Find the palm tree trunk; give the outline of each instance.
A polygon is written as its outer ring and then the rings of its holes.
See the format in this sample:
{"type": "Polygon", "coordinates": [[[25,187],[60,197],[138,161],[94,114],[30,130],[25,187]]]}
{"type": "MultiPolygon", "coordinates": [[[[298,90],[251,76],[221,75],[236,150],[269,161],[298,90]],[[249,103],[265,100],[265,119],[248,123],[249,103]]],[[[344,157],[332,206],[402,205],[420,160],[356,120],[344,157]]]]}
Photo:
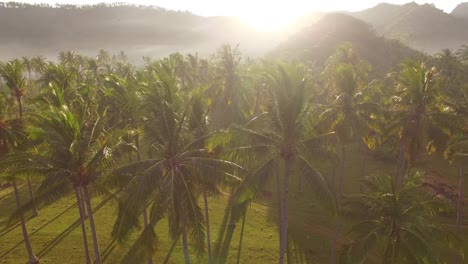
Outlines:
{"type": "Polygon", "coordinates": [[[210,231],[209,212],[207,196],[207,192],[203,192],[204,205],[205,209],[206,227],[207,241],[208,259],[208,263],[212,263],[211,243],[210,232],[210,231]]]}
{"type": "Polygon", "coordinates": [[[32,212],[32,216],[35,217],[39,215],[39,213],[35,203],[35,199],[33,190],[31,181],[29,176],[28,175],[27,181],[30,197],[32,204],[33,207],[32,212]]]}
{"type": "MultiPolygon", "coordinates": [[[[135,143],[137,150],[136,152],[137,160],[139,163],[141,160],[140,146],[139,141],[139,136],[138,133],[135,137],[135,143]]],[[[149,219],[148,216],[146,208],[146,206],[143,211],[143,219],[145,228],[147,226],[148,226],[149,221],[147,220],[149,219]]],[[[147,261],[148,264],[153,264],[152,257],[149,257],[147,261]]]]}
{"type": "MultiPolygon", "coordinates": [[[[457,211],[456,228],[456,232],[457,234],[461,234],[462,232],[461,228],[463,224],[463,215],[464,187],[464,174],[463,165],[460,165],[459,172],[460,173],[459,178],[460,176],[459,183],[459,188],[457,206],[457,211]]],[[[462,257],[460,254],[456,254],[455,264],[459,264],[461,263],[462,257]]]]}
{"type": "MultiPolygon", "coordinates": [[[[331,264],[336,264],[338,260],[338,244],[340,229],[339,217],[338,215],[335,221],[335,225],[332,240],[331,256],[330,261],[331,264]]],[[[346,151],[345,145],[346,144],[342,143],[341,148],[341,155],[342,153],[341,162],[341,172],[339,178],[338,187],[338,191],[336,199],[337,199],[337,203],[339,204],[343,193],[343,188],[345,171],[346,151]]]]}
{"type": "Polygon", "coordinates": [[[288,228],[288,224],[289,190],[289,180],[292,170],[293,160],[290,156],[285,159],[285,174],[283,186],[284,190],[283,204],[282,215],[281,234],[280,241],[281,239],[280,248],[280,253],[279,264],[284,264],[284,259],[287,247],[288,228]]]}
{"type": "Polygon", "coordinates": [[[283,236],[282,229],[283,224],[282,201],[281,188],[280,179],[280,175],[277,169],[276,172],[276,182],[277,202],[278,214],[279,242],[279,255],[281,258],[282,242],[283,242],[282,237],[283,236]]]}
{"type": "Polygon", "coordinates": [[[237,260],[237,264],[241,263],[240,262],[241,251],[243,239],[245,225],[246,215],[247,211],[246,211],[243,216],[243,218],[242,223],[240,236],[238,249],[237,260]]]}
{"type": "Polygon", "coordinates": [[[339,177],[338,188],[338,199],[341,198],[343,192],[343,188],[345,171],[346,150],[344,143],[342,143],[341,148],[341,155],[342,153],[341,161],[341,173],[339,177]]]}
{"type": "MultiPolygon", "coordinates": [[[[27,230],[23,213],[20,213],[20,219],[22,231],[23,236],[25,245],[28,253],[29,259],[29,263],[32,264],[37,264],[39,263],[39,259],[34,255],[27,230]]],[[[21,204],[19,192],[15,181],[13,181],[13,185],[15,196],[16,201],[16,205],[18,209],[21,208],[21,204]]]]}
{"type": "Polygon", "coordinates": [[[84,193],[83,188],[79,188],[80,196],[81,197],[82,197],[81,201],[81,205],[83,210],[83,216],[85,220],[86,218],[87,220],[88,216],[87,210],[85,205],[85,201],[84,197],[85,197],[84,193]]]}
{"type": "Polygon", "coordinates": [[[178,238],[173,241],[170,249],[166,256],[165,260],[164,258],[163,264],[167,264],[172,254],[173,250],[174,250],[179,238],[178,238]]]}
{"type": "Polygon", "coordinates": [[[89,193],[86,185],[85,185],[83,186],[82,187],[84,192],[86,205],[87,205],[88,212],[88,216],[91,230],[93,239],[94,249],[96,261],[96,264],[102,264],[101,257],[100,255],[98,242],[96,229],[95,226],[93,214],[89,193]]]}
{"type": "Polygon", "coordinates": [[[79,185],[74,187],[75,191],[75,194],[77,201],[79,211],[81,228],[82,229],[82,233],[84,245],[86,262],[87,264],[91,264],[91,260],[89,251],[87,238],[84,220],[83,207],[81,193],[79,185]]]}
{"type": "Polygon", "coordinates": [[[184,256],[185,260],[185,264],[190,264],[189,255],[188,245],[187,234],[185,219],[185,218],[184,214],[180,214],[180,219],[182,231],[182,240],[184,256]]]}
{"type": "MultiPolygon", "coordinates": [[[[32,214],[34,218],[36,216],[39,214],[37,208],[35,204],[34,194],[32,188],[30,177],[28,177],[27,181],[29,190],[30,198],[33,206],[33,210],[32,214]]],[[[23,110],[21,97],[19,94],[17,95],[16,96],[17,100],[19,109],[19,115],[21,122],[23,118],[23,110]]],[[[17,87],[15,91],[17,93],[18,93],[18,89],[17,87]]]]}
{"type": "Polygon", "coordinates": [[[335,218],[335,223],[332,240],[331,256],[330,263],[332,264],[336,264],[338,260],[337,254],[338,250],[338,241],[340,229],[338,215],[336,219],[335,218]]]}

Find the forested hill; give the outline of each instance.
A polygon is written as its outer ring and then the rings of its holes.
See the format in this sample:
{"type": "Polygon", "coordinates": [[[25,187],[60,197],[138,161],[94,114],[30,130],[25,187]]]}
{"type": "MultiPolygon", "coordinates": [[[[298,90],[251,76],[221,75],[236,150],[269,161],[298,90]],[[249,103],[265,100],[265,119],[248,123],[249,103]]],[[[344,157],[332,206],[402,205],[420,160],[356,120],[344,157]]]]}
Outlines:
{"type": "Polygon", "coordinates": [[[208,53],[225,43],[234,44],[239,43],[245,54],[252,55],[260,55],[277,45],[281,38],[278,34],[258,32],[232,17],[201,17],[188,12],[171,11],[155,7],[120,5],[106,5],[82,6],[78,7],[70,5],[51,6],[45,5],[33,5],[14,3],[0,3],[0,59],[8,59],[14,57],[44,55],[53,59],[59,51],[68,50],[74,50],[83,54],[96,54],[98,50],[105,49],[115,53],[124,50],[133,60],[141,60],[141,56],[164,56],[174,51],[208,53]]]}
{"type": "Polygon", "coordinates": [[[410,58],[419,58],[421,54],[398,41],[378,36],[371,26],[360,20],[345,14],[336,13],[326,15],[315,24],[303,29],[273,51],[270,56],[288,59],[306,61],[310,63],[314,63],[320,66],[333,54],[338,46],[344,43],[349,43],[363,59],[369,62],[373,67],[374,73],[387,73],[395,68],[404,60],[410,58]]]}
{"type": "Polygon", "coordinates": [[[431,53],[438,52],[445,48],[458,49],[463,44],[468,43],[468,19],[463,19],[462,17],[468,18],[468,12],[466,4],[462,4],[450,15],[430,4],[426,4],[420,5],[414,2],[402,5],[395,5],[384,3],[378,5],[372,8],[350,14],[357,18],[361,19],[374,27],[379,34],[391,38],[396,38],[416,49],[431,53]]]}

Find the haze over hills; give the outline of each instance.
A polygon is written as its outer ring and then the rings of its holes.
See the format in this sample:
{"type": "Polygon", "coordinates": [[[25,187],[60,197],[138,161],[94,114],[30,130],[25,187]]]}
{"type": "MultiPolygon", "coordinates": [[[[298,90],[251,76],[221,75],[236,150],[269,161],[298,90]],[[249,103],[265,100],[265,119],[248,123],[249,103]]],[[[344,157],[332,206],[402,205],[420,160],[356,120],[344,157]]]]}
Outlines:
{"type": "Polygon", "coordinates": [[[202,55],[210,54],[223,44],[240,45],[242,52],[249,56],[261,56],[275,50],[272,54],[290,54],[294,57],[304,53],[307,60],[321,61],[344,40],[357,45],[367,59],[376,63],[375,67],[385,69],[389,66],[375,61],[379,54],[389,54],[389,64],[393,65],[399,58],[413,52],[396,41],[387,40],[379,36],[398,39],[413,48],[432,53],[437,52],[444,48],[457,48],[461,45],[468,43],[468,4],[461,4],[450,15],[429,4],[422,5],[411,3],[403,5],[381,4],[369,9],[349,14],[368,23],[371,27],[357,20],[335,15],[330,16],[315,25],[323,13],[314,13],[298,19],[295,24],[285,30],[276,32],[261,32],[233,17],[203,17],[188,12],[172,11],[156,7],[119,5],[102,5],[77,7],[70,5],[53,6],[12,3],[0,3],[0,60],[23,56],[44,55],[49,58],[55,58],[58,51],[71,50],[87,55],[95,55],[101,48],[116,53],[122,50],[126,52],[132,62],[140,62],[142,56],[159,57],[176,51],[198,53],[202,55]],[[297,50],[287,51],[285,47],[297,47],[297,50]]]}
{"type": "Polygon", "coordinates": [[[0,59],[6,59],[21,56],[30,56],[43,55],[54,58],[59,51],[72,50],[88,55],[94,55],[102,48],[114,53],[124,50],[132,60],[140,60],[142,56],[163,56],[176,51],[206,54],[210,53],[224,43],[235,44],[240,43],[242,51],[249,55],[261,55],[278,44],[280,40],[284,38],[284,32],[260,32],[242,23],[237,18],[229,17],[206,17],[198,16],[188,12],[178,12],[153,7],[108,5],[86,6],[78,8],[70,5],[56,7],[12,3],[0,5],[0,59]]]}
{"type": "Polygon", "coordinates": [[[374,27],[378,33],[386,37],[399,39],[414,48],[430,53],[439,52],[443,48],[457,49],[463,44],[468,43],[468,19],[463,19],[468,17],[467,3],[461,4],[450,14],[443,11],[430,4],[418,4],[414,2],[402,5],[395,5],[386,3],[382,3],[372,8],[350,14],[357,18],[361,19],[374,27]]]}

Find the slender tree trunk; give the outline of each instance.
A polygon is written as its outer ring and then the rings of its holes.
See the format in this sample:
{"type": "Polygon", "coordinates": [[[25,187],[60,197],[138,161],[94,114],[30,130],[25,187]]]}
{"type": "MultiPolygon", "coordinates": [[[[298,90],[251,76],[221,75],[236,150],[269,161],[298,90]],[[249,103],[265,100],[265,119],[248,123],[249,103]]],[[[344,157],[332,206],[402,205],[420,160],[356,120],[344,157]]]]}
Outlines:
{"type": "Polygon", "coordinates": [[[34,194],[31,181],[29,176],[28,175],[27,181],[30,197],[32,204],[33,207],[32,212],[32,216],[35,217],[39,215],[39,214],[38,210],[36,206],[34,194]]]}
{"type": "MultiPolygon", "coordinates": [[[[37,264],[39,263],[39,259],[34,255],[27,230],[23,213],[20,213],[20,219],[23,237],[27,252],[28,252],[29,259],[29,263],[32,264],[37,264]]],[[[13,186],[15,195],[16,203],[17,208],[20,209],[21,208],[21,204],[19,192],[15,181],[13,181],[13,186]]]]}
{"type": "Polygon", "coordinates": [[[283,242],[282,235],[283,237],[282,228],[283,224],[282,201],[281,188],[280,179],[280,175],[277,168],[276,173],[276,186],[277,198],[278,216],[278,220],[279,240],[279,255],[281,258],[281,251],[283,247],[283,242]]]}
{"type": "Polygon", "coordinates": [[[340,199],[342,195],[343,191],[343,187],[345,174],[345,169],[346,153],[346,149],[344,143],[342,143],[341,148],[341,155],[342,153],[341,162],[341,172],[338,185],[338,199],[340,199]]]}
{"type": "MultiPolygon", "coordinates": [[[[39,214],[35,203],[34,193],[32,187],[31,181],[29,175],[27,179],[27,180],[29,191],[31,201],[33,206],[32,213],[33,217],[35,217],[39,214]]],[[[17,95],[16,95],[17,100],[19,109],[19,115],[21,122],[23,118],[23,110],[21,96],[17,95]]],[[[18,88],[16,88],[15,92],[18,93],[18,88]]]]}
{"type": "Polygon", "coordinates": [[[86,205],[87,205],[88,212],[88,216],[91,230],[93,239],[94,249],[96,261],[96,264],[102,264],[99,248],[97,234],[95,226],[92,208],[91,204],[90,200],[91,201],[88,190],[86,185],[82,186],[84,192],[86,205]]]}
{"type": "Polygon", "coordinates": [[[178,238],[173,241],[170,249],[166,256],[166,257],[163,262],[163,264],[167,264],[178,241],[178,238]]]}
{"type": "Polygon", "coordinates": [[[86,219],[88,218],[88,215],[85,203],[85,201],[84,197],[85,197],[84,193],[83,188],[79,188],[80,196],[82,198],[81,200],[81,204],[83,211],[83,218],[86,219]]]}
{"type": "Polygon", "coordinates": [[[187,236],[186,223],[185,217],[184,214],[180,214],[180,219],[182,230],[182,240],[184,256],[185,260],[185,264],[190,264],[189,253],[187,236]]]}
{"type": "Polygon", "coordinates": [[[336,219],[335,219],[333,235],[332,240],[331,256],[330,263],[332,264],[336,264],[338,260],[337,254],[338,250],[338,242],[340,230],[338,215],[336,219]]]}
{"type": "Polygon", "coordinates": [[[289,199],[289,180],[292,170],[293,161],[292,157],[287,157],[285,160],[285,168],[284,181],[283,185],[284,191],[283,204],[282,215],[283,215],[281,227],[281,244],[280,253],[279,264],[283,264],[286,251],[288,243],[288,221],[289,199]]]}
{"type": "Polygon", "coordinates": [[[208,202],[207,197],[207,193],[205,192],[203,192],[204,205],[205,209],[206,227],[207,241],[208,259],[208,263],[212,263],[211,243],[211,241],[210,226],[208,202]]]}
{"type": "MultiPolygon", "coordinates": [[[[340,225],[339,216],[338,214],[335,220],[335,225],[333,233],[332,242],[331,254],[330,263],[332,264],[336,264],[338,260],[338,244],[340,229],[340,225]]],[[[342,143],[341,148],[341,155],[342,153],[341,162],[341,172],[339,177],[338,190],[337,196],[336,199],[338,204],[339,204],[343,194],[343,188],[345,173],[346,152],[346,148],[344,143],[342,143]]]]}
{"type": "Polygon", "coordinates": [[[88,264],[92,264],[91,260],[88,245],[87,237],[86,232],[85,225],[84,220],[85,222],[83,211],[83,206],[80,188],[79,186],[75,186],[74,188],[75,190],[75,194],[77,201],[79,211],[81,228],[82,229],[82,233],[84,245],[86,262],[88,264]]]}
{"type": "MultiPolygon", "coordinates": [[[[141,160],[141,156],[139,140],[139,136],[138,133],[135,137],[135,143],[137,150],[136,154],[137,158],[137,161],[140,162],[141,160]]],[[[148,226],[149,221],[147,220],[149,219],[148,216],[146,206],[143,211],[143,219],[145,228],[147,226],[148,226]]],[[[148,264],[153,264],[153,262],[152,257],[149,257],[147,261],[148,264]]]]}
{"type": "Polygon", "coordinates": [[[240,263],[241,251],[243,240],[244,231],[246,218],[247,209],[245,213],[244,212],[242,223],[240,236],[238,249],[237,260],[237,264],[239,264],[240,263]]]}
{"type": "MultiPolygon", "coordinates": [[[[460,176],[459,183],[459,188],[457,206],[457,212],[456,227],[456,231],[457,235],[462,233],[462,229],[461,228],[463,224],[463,209],[464,203],[463,205],[464,199],[464,174],[463,165],[460,165],[459,172],[459,178],[460,176]]],[[[456,264],[460,264],[462,259],[461,255],[457,253],[456,256],[455,262],[456,264]]]]}

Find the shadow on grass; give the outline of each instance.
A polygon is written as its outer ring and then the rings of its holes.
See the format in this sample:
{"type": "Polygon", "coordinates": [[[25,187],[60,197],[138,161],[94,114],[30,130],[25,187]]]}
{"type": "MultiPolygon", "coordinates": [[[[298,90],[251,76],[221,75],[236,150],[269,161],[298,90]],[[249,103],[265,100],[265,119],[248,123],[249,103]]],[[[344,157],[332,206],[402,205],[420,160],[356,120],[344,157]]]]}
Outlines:
{"type": "MultiPolygon", "coordinates": [[[[80,220],[78,219],[66,229],[46,245],[37,255],[40,259],[51,250],[80,224],[80,220]]],[[[30,233],[30,237],[46,226],[57,219],[69,210],[77,205],[76,201],[75,203],[70,206],[61,213],[49,221],[38,229],[30,233]]],[[[0,260],[6,256],[14,250],[24,242],[24,238],[7,251],[4,254],[0,255],[0,260]]],[[[111,196],[100,203],[93,209],[93,213],[97,212],[108,202],[113,198],[111,196]]],[[[15,227],[19,226],[18,223],[15,227]]],[[[12,230],[8,231],[9,232],[12,230]]]]}

